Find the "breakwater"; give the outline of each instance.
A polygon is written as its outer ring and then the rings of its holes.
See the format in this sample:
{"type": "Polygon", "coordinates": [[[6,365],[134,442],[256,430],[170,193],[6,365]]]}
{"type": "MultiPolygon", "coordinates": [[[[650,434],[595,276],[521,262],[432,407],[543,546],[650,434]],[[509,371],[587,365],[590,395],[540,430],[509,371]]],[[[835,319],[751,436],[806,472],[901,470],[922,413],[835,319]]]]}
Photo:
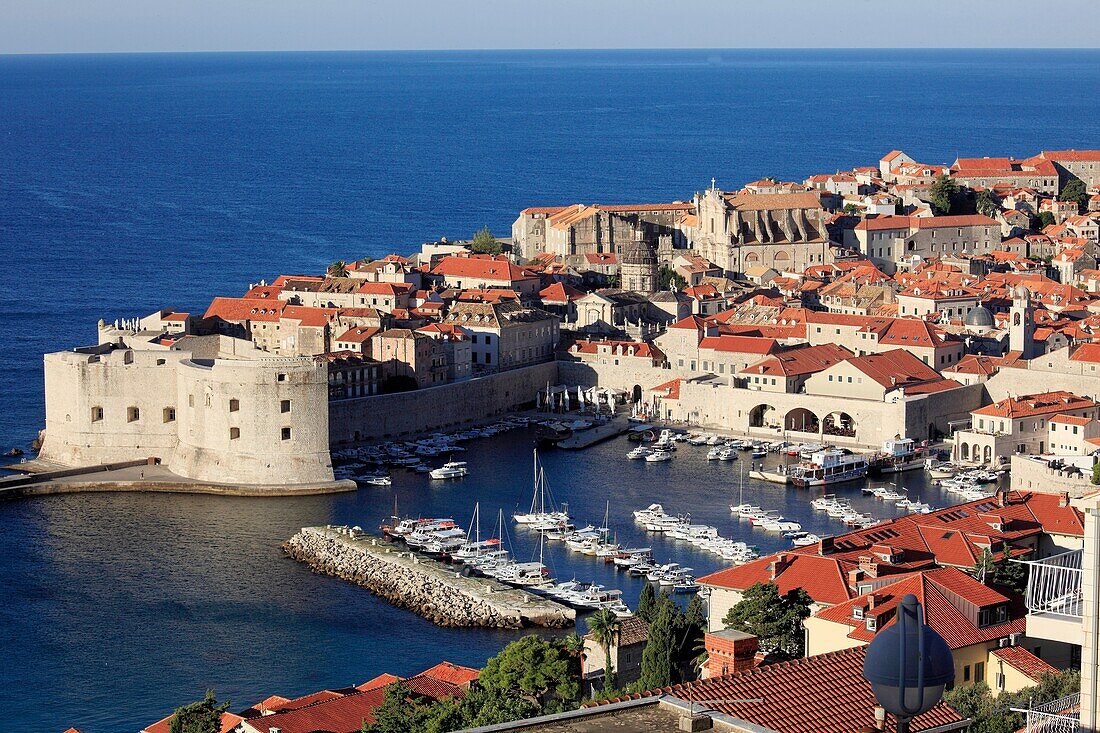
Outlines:
{"type": "Polygon", "coordinates": [[[340,578],[363,587],[394,605],[415,612],[440,626],[455,627],[520,628],[534,626],[553,628],[564,628],[573,625],[576,616],[573,610],[548,599],[511,587],[490,579],[464,576],[454,567],[419,556],[379,538],[345,527],[305,527],[283,544],[283,549],[291,558],[307,564],[316,572],[340,578]]]}

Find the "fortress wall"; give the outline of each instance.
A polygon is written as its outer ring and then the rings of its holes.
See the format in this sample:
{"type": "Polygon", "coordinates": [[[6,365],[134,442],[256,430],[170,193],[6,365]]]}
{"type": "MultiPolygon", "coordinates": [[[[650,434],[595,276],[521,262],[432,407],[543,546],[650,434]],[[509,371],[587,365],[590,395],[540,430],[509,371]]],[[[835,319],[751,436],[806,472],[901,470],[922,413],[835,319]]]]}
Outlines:
{"type": "Polygon", "coordinates": [[[46,426],[40,457],[67,465],[82,466],[156,456],[166,460],[176,444],[176,425],[163,411],[176,405],[176,366],[186,355],[178,352],[93,349],[52,353],[44,356],[46,426]]]}
{"type": "Polygon", "coordinates": [[[549,362],[476,378],[464,382],[431,387],[408,392],[335,401],[330,405],[329,434],[332,445],[366,440],[386,438],[451,428],[472,422],[485,420],[508,411],[519,405],[534,402],[537,391],[545,389],[546,383],[557,384],[559,380],[557,362],[549,362]]]}
{"type": "Polygon", "coordinates": [[[179,421],[178,444],[168,468],[181,476],[214,482],[299,484],[333,481],[328,436],[327,368],[308,359],[277,359],[186,361],[180,363],[177,396],[179,421]]]}

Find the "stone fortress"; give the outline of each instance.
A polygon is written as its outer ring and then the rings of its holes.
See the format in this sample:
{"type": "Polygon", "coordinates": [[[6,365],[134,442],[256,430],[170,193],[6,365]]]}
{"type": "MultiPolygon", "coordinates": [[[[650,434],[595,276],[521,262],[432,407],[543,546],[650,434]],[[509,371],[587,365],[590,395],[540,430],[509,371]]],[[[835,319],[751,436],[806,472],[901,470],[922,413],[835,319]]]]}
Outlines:
{"type": "Polygon", "coordinates": [[[109,326],[99,323],[99,344],[44,356],[46,415],[39,460],[46,464],[85,466],[152,457],[181,480],[210,484],[316,488],[334,483],[329,448],[327,367],[308,358],[273,357],[255,349],[250,342],[219,336],[189,337],[176,346],[164,346],[154,340],[161,332],[109,326]]]}

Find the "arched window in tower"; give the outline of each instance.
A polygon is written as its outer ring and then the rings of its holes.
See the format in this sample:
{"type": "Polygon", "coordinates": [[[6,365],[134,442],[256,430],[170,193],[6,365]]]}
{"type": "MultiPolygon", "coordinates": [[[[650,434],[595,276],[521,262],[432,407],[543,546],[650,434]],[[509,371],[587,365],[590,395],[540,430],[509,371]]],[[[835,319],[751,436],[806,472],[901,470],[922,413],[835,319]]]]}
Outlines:
{"type": "Polygon", "coordinates": [[[1017,326],[1021,325],[1021,314],[1017,312],[1013,316],[1013,326],[1017,326]]]}

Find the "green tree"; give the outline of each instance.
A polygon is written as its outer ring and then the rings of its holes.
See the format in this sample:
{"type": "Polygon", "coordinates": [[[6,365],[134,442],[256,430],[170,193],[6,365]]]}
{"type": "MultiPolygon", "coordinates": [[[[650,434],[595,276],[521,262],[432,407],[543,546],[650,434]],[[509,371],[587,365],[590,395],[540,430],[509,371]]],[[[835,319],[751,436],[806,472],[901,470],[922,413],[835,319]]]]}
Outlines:
{"type": "Polygon", "coordinates": [[[929,191],[929,200],[936,215],[946,215],[950,213],[959,193],[959,188],[957,182],[947,174],[941,174],[932,184],[929,191]]]}
{"type": "Polygon", "coordinates": [[[635,615],[639,618],[648,622],[652,622],[656,609],[656,593],[653,584],[647,582],[643,587],[640,593],[637,609],[635,615]]]}
{"type": "Polygon", "coordinates": [[[968,733],[1010,733],[1022,727],[1025,721],[1023,714],[1013,712],[1012,708],[1026,708],[1029,704],[1038,705],[1068,696],[1080,691],[1080,674],[1077,670],[1055,673],[1046,673],[1042,675],[1038,684],[1013,693],[1002,693],[994,697],[985,681],[969,685],[960,685],[944,694],[944,701],[973,722],[968,729],[968,733]]]}
{"type": "Polygon", "coordinates": [[[999,206],[989,190],[983,190],[977,193],[975,200],[975,209],[980,215],[991,217],[999,210],[999,206]]]}
{"type": "Polygon", "coordinates": [[[1084,182],[1075,178],[1067,183],[1058,196],[1058,200],[1064,202],[1071,201],[1076,203],[1079,211],[1087,204],[1088,194],[1084,182]]]}
{"type": "Polygon", "coordinates": [[[559,712],[568,708],[579,696],[579,682],[572,673],[572,665],[569,655],[560,643],[550,643],[532,635],[511,643],[498,654],[489,660],[479,676],[479,686],[489,692],[497,693],[503,696],[514,695],[530,700],[547,713],[559,712]]]}
{"type": "Polygon", "coordinates": [[[673,290],[678,291],[684,288],[687,284],[685,279],[672,268],[666,264],[661,266],[658,275],[658,289],[663,291],[668,290],[673,290]]]}
{"type": "Polygon", "coordinates": [[[673,657],[676,652],[676,615],[671,602],[665,603],[664,594],[657,602],[655,615],[648,631],[648,640],[643,651],[640,677],[637,683],[638,690],[647,690],[663,687],[673,682],[673,657]]]}
{"type": "Polygon", "coordinates": [[[328,277],[339,278],[348,277],[348,271],[346,262],[343,260],[337,260],[329,265],[326,272],[328,277]]]}
{"type": "Polygon", "coordinates": [[[460,707],[461,724],[454,729],[492,725],[533,717],[542,713],[540,707],[532,701],[517,694],[497,689],[488,690],[475,683],[462,701],[460,707]]]}
{"type": "Polygon", "coordinates": [[[1022,595],[1026,589],[1028,578],[1028,572],[1025,565],[1011,561],[1007,554],[1003,554],[1000,559],[995,560],[989,550],[985,550],[975,565],[973,572],[974,576],[986,585],[997,586],[1008,590],[1017,595],[1022,595]]]}
{"type": "Polygon", "coordinates": [[[801,588],[794,589],[783,595],[774,583],[757,583],[746,590],[740,602],[730,609],[723,621],[725,626],[758,636],[760,650],[786,658],[798,658],[804,655],[804,636],[802,621],[810,615],[811,597],[801,588]]]}
{"type": "Polygon", "coordinates": [[[229,708],[229,702],[218,705],[213,689],[208,689],[203,700],[199,701],[177,708],[174,715],[169,724],[169,733],[219,733],[221,726],[221,715],[229,708]]]}
{"type": "Polygon", "coordinates": [[[694,595],[688,605],[685,615],[686,624],[704,632],[706,628],[706,616],[705,605],[701,596],[694,595]]]}
{"type": "Polygon", "coordinates": [[[1047,227],[1056,223],[1053,213],[1049,211],[1043,211],[1038,214],[1036,218],[1036,224],[1035,229],[1039,231],[1047,227]]]}
{"type": "Polygon", "coordinates": [[[610,648],[616,637],[619,627],[619,620],[611,610],[603,608],[588,619],[588,629],[604,654],[605,668],[603,687],[606,692],[615,688],[614,678],[615,672],[610,653],[610,648]]]}
{"type": "Polygon", "coordinates": [[[492,233],[488,227],[484,227],[475,233],[470,246],[471,251],[477,254],[485,254],[496,255],[502,253],[502,248],[500,243],[492,233]]]}
{"type": "Polygon", "coordinates": [[[1100,461],[1094,465],[1092,471],[1092,476],[1091,480],[1092,484],[1096,485],[1100,485],[1100,461]]]}
{"type": "Polygon", "coordinates": [[[853,203],[846,203],[842,209],[842,213],[850,215],[857,215],[863,210],[861,206],[853,203]]]}

